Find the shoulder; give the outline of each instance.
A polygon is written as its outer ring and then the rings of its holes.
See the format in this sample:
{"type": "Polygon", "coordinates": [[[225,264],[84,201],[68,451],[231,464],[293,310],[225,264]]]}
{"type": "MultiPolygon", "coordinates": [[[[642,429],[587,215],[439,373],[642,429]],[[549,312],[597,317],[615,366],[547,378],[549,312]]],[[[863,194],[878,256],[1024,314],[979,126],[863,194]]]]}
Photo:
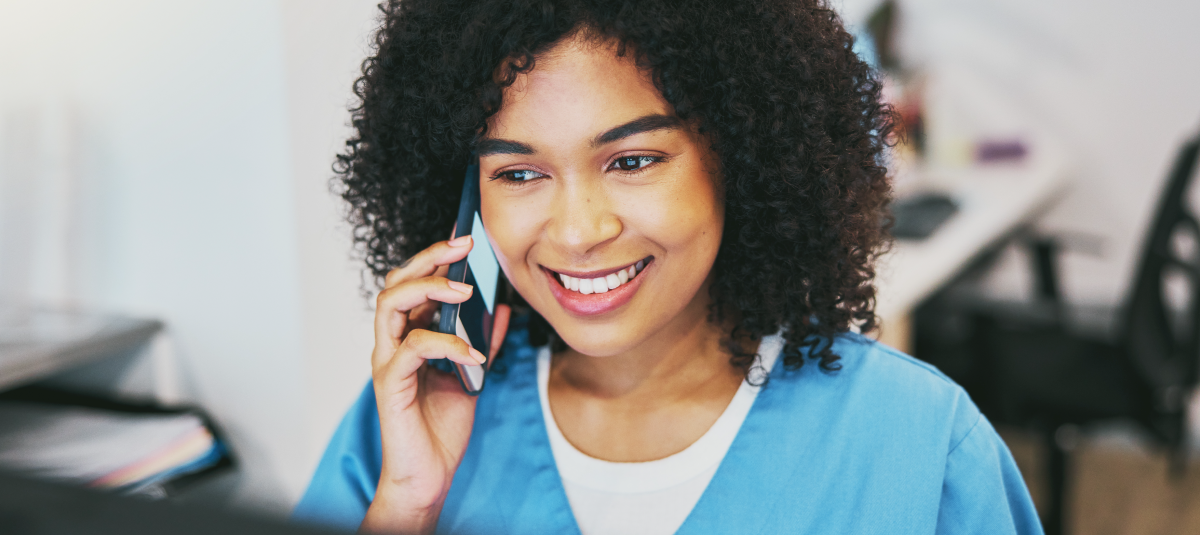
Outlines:
{"type": "MultiPolygon", "coordinates": [[[[846,374],[861,380],[873,380],[905,386],[944,394],[961,393],[962,389],[952,380],[934,366],[861,334],[850,332],[839,334],[834,340],[832,349],[840,358],[841,369],[833,374],[846,374]]],[[[811,364],[815,366],[816,362],[810,362],[805,365],[811,364]]]]}
{"type": "Polygon", "coordinates": [[[946,518],[971,529],[950,532],[973,533],[1006,532],[973,529],[983,523],[1015,517],[1027,519],[1023,488],[1005,447],[963,389],[932,366],[865,337],[847,332],[827,342],[840,358],[838,370],[823,370],[810,358],[798,370],[776,365],[730,450],[736,476],[725,478],[728,489],[721,496],[724,503],[762,488],[777,496],[797,496],[795,482],[803,480],[803,499],[780,501],[767,529],[751,530],[757,532],[792,531],[797,526],[811,526],[797,531],[820,532],[861,531],[863,519],[885,518],[892,532],[934,533],[946,518]],[[770,459],[770,470],[762,470],[762,460],[770,459]]]}
{"type": "MultiPolygon", "coordinates": [[[[833,377],[844,376],[846,381],[868,383],[880,393],[935,403],[956,403],[969,402],[966,392],[956,383],[934,366],[877,341],[857,333],[847,332],[840,335],[833,341],[833,351],[839,355],[840,370],[834,371],[833,377]]],[[[810,362],[815,368],[816,362],[810,362]]]]}
{"type": "Polygon", "coordinates": [[[935,367],[860,334],[847,332],[832,339],[832,351],[840,357],[835,370],[822,370],[814,359],[807,359],[799,370],[775,369],[770,383],[788,383],[793,386],[796,399],[824,407],[828,414],[836,414],[845,419],[856,420],[903,434],[907,431],[942,437],[940,441],[948,450],[965,438],[984,417],[963,389],[935,367]]]}

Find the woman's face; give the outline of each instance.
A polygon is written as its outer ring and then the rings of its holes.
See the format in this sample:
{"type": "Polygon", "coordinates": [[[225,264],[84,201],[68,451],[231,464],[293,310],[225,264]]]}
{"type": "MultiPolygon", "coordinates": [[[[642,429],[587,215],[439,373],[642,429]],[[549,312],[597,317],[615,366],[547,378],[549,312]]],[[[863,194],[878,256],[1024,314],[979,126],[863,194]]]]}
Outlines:
{"type": "Polygon", "coordinates": [[[503,107],[490,121],[487,136],[478,145],[481,170],[482,217],[507,278],[534,309],[544,316],[568,345],[587,356],[609,356],[631,350],[657,333],[691,329],[691,324],[707,320],[707,280],[719,248],[724,215],[717,163],[707,140],[677,118],[646,72],[640,71],[630,57],[616,57],[615,48],[575,40],[566,42],[539,58],[534,70],[520,76],[504,93],[503,107]]]}

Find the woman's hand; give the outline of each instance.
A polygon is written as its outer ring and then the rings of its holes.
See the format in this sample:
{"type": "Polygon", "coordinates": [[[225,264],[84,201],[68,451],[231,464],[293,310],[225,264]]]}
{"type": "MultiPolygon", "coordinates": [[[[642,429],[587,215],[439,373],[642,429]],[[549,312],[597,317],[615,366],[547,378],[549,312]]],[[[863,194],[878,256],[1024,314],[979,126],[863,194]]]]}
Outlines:
{"type": "MultiPolygon", "coordinates": [[[[466,257],[472,246],[470,235],[431,246],[385,276],[385,289],[378,295],[375,322],[375,345],[372,356],[373,381],[380,420],[383,454],[381,475],[375,497],[360,528],[364,531],[396,533],[432,533],[456,469],[460,463],[469,440],[477,398],[465,393],[456,377],[423,365],[425,360],[445,358],[467,365],[481,364],[483,356],[457,336],[425,330],[441,303],[462,303],[470,297],[473,287],[445,279],[448,265],[466,257]]],[[[496,308],[489,362],[501,347],[511,311],[501,304],[496,308]]]]}

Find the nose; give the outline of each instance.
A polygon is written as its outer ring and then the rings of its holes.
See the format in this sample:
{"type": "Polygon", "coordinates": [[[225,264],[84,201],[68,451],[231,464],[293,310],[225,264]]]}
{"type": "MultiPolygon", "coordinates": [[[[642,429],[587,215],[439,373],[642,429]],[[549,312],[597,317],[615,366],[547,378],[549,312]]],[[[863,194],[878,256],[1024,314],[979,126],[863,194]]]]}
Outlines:
{"type": "Polygon", "coordinates": [[[604,186],[602,179],[575,177],[575,180],[562,180],[557,191],[547,232],[548,236],[554,245],[569,257],[585,257],[599,250],[616,239],[623,231],[622,220],[614,210],[611,197],[604,186]]]}

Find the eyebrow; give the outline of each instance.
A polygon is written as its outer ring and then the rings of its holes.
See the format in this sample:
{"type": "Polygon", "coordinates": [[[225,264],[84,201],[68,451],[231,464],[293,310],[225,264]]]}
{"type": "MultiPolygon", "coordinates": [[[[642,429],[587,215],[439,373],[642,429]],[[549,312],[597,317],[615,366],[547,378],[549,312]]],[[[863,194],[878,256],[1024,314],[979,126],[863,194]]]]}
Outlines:
{"type": "Polygon", "coordinates": [[[500,154],[513,154],[530,155],[535,153],[535,150],[527,144],[509,140],[488,138],[481,140],[477,143],[476,150],[477,155],[481,157],[484,156],[500,154]]]}
{"type": "MultiPolygon", "coordinates": [[[[591,146],[595,148],[635,135],[660,130],[674,129],[681,127],[681,122],[677,117],[657,114],[641,117],[603,132],[593,139],[591,146]]],[[[480,156],[485,156],[501,154],[511,154],[530,155],[536,152],[530,145],[516,141],[502,139],[488,138],[479,141],[476,146],[476,153],[480,156]]]]}
{"type": "Polygon", "coordinates": [[[658,114],[644,116],[606,131],[597,136],[592,143],[592,147],[594,148],[638,134],[659,130],[679,128],[681,122],[678,117],[658,114]]]}

